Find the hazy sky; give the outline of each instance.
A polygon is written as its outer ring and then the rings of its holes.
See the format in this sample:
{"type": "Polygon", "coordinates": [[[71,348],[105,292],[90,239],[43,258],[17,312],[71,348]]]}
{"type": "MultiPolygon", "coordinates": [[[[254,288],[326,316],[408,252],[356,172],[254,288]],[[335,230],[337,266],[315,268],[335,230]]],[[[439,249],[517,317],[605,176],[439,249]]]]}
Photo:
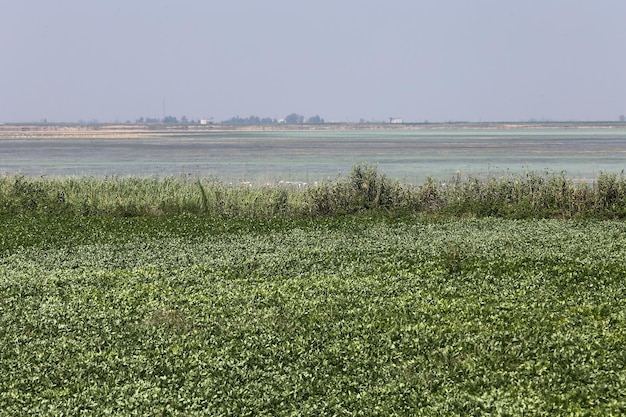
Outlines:
{"type": "Polygon", "coordinates": [[[103,122],[132,120],[166,115],[193,119],[211,117],[218,121],[235,116],[283,117],[293,112],[308,116],[319,115],[329,121],[383,120],[394,115],[408,121],[434,121],[615,120],[626,111],[626,0],[318,0],[314,1],[260,0],[3,0],[0,21],[0,122],[97,120],[103,122]]]}

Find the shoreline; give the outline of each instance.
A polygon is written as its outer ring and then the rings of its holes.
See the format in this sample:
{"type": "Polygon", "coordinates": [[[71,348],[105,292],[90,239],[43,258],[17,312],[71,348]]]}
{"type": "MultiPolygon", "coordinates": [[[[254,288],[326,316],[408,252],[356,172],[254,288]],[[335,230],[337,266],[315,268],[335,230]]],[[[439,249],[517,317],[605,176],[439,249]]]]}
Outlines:
{"type": "Polygon", "coordinates": [[[198,135],[215,132],[279,132],[302,131],[421,131],[464,130],[487,130],[491,131],[504,130],[574,129],[626,129],[626,123],[614,122],[539,122],[535,123],[511,122],[477,122],[475,123],[409,123],[401,124],[379,123],[334,123],[303,125],[234,125],[212,124],[207,125],[191,124],[89,124],[55,123],[36,124],[30,123],[10,123],[0,124],[0,140],[27,138],[115,138],[126,139],[150,137],[152,138],[176,136],[186,133],[193,135],[198,135]]]}

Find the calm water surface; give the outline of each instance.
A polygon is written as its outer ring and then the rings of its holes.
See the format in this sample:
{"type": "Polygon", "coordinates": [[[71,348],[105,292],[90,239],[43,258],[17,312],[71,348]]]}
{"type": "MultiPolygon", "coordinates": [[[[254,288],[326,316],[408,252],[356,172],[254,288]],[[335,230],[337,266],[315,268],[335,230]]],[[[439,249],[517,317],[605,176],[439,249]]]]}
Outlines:
{"type": "Polygon", "coordinates": [[[390,177],[413,183],[422,183],[429,176],[446,181],[458,172],[465,175],[503,175],[528,171],[563,171],[573,179],[592,180],[600,172],[621,172],[626,166],[626,127],[610,128],[438,129],[410,130],[275,131],[269,132],[198,132],[176,136],[132,139],[44,139],[28,138],[0,140],[0,174],[12,174],[62,176],[68,175],[111,176],[141,175],[145,176],[190,175],[215,178],[227,181],[273,182],[278,181],[311,182],[348,174],[353,164],[365,162],[375,164],[390,177]]]}

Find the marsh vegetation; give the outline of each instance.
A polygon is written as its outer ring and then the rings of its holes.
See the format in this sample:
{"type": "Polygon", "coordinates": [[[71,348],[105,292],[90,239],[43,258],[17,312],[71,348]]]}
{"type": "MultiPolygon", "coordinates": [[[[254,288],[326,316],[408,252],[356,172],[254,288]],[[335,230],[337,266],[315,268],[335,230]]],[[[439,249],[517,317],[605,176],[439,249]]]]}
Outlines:
{"type": "Polygon", "coordinates": [[[409,185],[390,179],[373,165],[357,164],[347,176],[306,186],[300,184],[278,183],[263,185],[225,183],[212,179],[201,179],[191,176],[163,177],[110,177],[106,178],[86,177],[29,177],[18,175],[0,176],[0,212],[8,214],[32,213],[131,216],[192,214],[196,215],[261,218],[280,217],[299,218],[360,213],[367,211],[398,215],[423,214],[442,216],[491,216],[507,218],[623,218],[626,214],[626,178],[623,173],[602,173],[591,183],[573,181],[562,173],[530,172],[521,175],[495,176],[456,176],[447,181],[428,179],[421,185],[409,185]]]}

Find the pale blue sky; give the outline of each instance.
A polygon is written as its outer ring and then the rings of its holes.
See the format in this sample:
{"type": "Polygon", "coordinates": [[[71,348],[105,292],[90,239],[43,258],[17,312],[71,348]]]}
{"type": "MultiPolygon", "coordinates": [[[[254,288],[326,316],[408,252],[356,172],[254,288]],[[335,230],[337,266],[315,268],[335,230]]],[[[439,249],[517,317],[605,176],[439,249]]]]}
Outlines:
{"type": "Polygon", "coordinates": [[[316,1],[250,0],[209,1],[203,0],[3,0],[0,27],[0,122],[99,120],[103,122],[162,116],[164,101],[166,114],[193,119],[211,116],[217,121],[236,116],[282,117],[293,112],[309,116],[317,114],[329,121],[384,120],[393,115],[408,121],[434,121],[615,120],[626,111],[626,0],[425,0],[320,0],[316,1]]]}

